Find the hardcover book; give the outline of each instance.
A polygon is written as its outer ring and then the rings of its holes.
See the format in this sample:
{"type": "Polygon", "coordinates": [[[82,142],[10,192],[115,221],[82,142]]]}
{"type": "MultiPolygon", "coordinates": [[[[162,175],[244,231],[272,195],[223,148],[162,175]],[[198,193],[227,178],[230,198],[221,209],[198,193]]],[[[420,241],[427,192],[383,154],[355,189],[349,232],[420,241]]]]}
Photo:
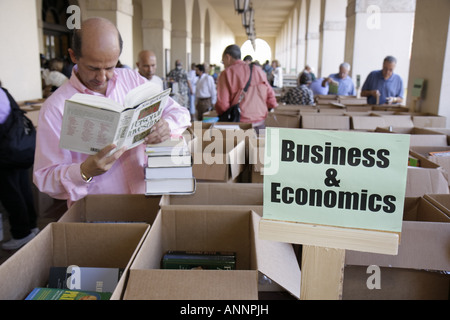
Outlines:
{"type": "Polygon", "coordinates": [[[192,178],[182,178],[160,179],[148,179],[145,181],[146,185],[146,195],[152,195],[175,194],[191,194],[195,192],[196,188],[196,182],[195,178],[191,177],[192,178]]]}
{"type": "Polygon", "coordinates": [[[61,131],[60,148],[88,154],[95,154],[108,145],[113,143],[117,145],[117,149],[125,146],[130,149],[142,143],[144,139],[150,132],[152,126],[160,119],[170,94],[170,89],[161,92],[158,86],[150,82],[146,82],[130,91],[126,96],[124,104],[122,105],[106,97],[77,93],[65,102],[64,113],[61,131]]]}
{"type": "Polygon", "coordinates": [[[202,269],[225,270],[236,270],[236,254],[233,252],[209,251],[169,251],[162,257],[162,269],[202,269]]]}

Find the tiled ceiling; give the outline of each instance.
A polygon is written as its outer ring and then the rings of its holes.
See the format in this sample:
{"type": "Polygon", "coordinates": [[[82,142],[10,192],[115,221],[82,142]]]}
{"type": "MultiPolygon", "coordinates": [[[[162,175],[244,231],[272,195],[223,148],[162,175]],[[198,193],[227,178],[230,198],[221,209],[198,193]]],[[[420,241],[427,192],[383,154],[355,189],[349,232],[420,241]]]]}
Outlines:
{"type": "MultiPolygon", "coordinates": [[[[273,37],[277,36],[290,14],[297,1],[295,0],[253,0],[250,1],[255,12],[255,24],[256,36],[260,38],[265,37],[273,37]]],[[[246,37],[245,30],[242,24],[241,16],[235,11],[234,4],[234,0],[207,0],[210,4],[233,32],[236,37],[246,37]]]]}

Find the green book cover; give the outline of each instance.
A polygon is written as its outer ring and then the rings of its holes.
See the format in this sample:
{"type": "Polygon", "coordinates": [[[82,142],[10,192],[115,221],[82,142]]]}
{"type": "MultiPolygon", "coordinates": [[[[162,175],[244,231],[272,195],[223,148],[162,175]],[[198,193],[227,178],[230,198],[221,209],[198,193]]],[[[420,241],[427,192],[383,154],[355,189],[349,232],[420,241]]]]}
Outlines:
{"type": "Polygon", "coordinates": [[[105,292],[99,292],[83,291],[71,290],[52,288],[48,288],[38,287],[33,290],[24,300],[109,300],[112,294],[105,292]]]}
{"type": "Polygon", "coordinates": [[[236,254],[231,252],[189,251],[169,251],[163,256],[162,263],[162,269],[198,269],[231,270],[235,270],[236,258],[236,254]]]}

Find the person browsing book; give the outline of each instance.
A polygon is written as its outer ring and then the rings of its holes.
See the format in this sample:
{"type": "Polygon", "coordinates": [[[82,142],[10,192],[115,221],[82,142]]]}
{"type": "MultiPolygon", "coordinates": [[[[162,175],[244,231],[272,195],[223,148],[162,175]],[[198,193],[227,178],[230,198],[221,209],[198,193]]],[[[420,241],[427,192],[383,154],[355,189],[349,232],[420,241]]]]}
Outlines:
{"type": "Polygon", "coordinates": [[[403,103],[404,92],[403,81],[399,75],[394,73],[397,62],[396,58],[392,56],[387,56],[383,61],[383,65],[381,70],[372,71],[367,77],[362,87],[361,92],[361,97],[367,97],[367,103],[372,105],[377,104],[399,104],[403,103]]]}
{"type": "Polygon", "coordinates": [[[126,151],[124,148],[111,152],[117,147],[113,144],[108,145],[96,154],[90,155],[75,152],[60,148],[59,144],[65,100],[69,99],[76,93],[103,96],[122,104],[127,93],[132,89],[148,81],[135,71],[127,68],[115,68],[122,50],[122,39],[115,25],[103,18],[91,18],[84,21],[80,29],[74,30],[72,47],[69,51],[70,56],[75,65],[69,80],[49,97],[42,106],[39,117],[33,180],[40,191],[54,198],[67,200],[68,206],[89,194],[145,194],[144,171],[147,161],[145,153],[145,144],[162,142],[172,136],[181,135],[190,124],[190,116],[188,111],[170,98],[162,114],[162,118],[152,128],[151,132],[145,139],[145,143],[126,151]]]}
{"type": "MultiPolygon", "coordinates": [[[[222,54],[222,59],[225,69],[219,76],[217,84],[217,101],[215,105],[215,109],[220,116],[223,113],[238,102],[241,93],[249,79],[250,75],[250,69],[248,64],[241,60],[241,50],[236,44],[227,46],[222,54]]],[[[268,113],[268,109],[276,108],[278,104],[276,100],[274,91],[268,82],[266,76],[261,68],[254,66],[252,73],[251,83],[247,95],[253,87],[260,86],[258,92],[264,92],[264,96],[256,96],[254,100],[249,99],[245,102],[245,98],[240,105],[241,112],[240,121],[246,123],[252,123],[253,128],[257,130],[265,128],[265,119],[268,113]]]]}
{"type": "Polygon", "coordinates": [[[329,91],[328,94],[335,94],[343,96],[356,96],[356,90],[353,82],[350,76],[349,77],[350,65],[345,62],[339,65],[339,72],[334,74],[330,74],[329,77],[323,79],[322,83],[322,87],[329,87],[329,91]],[[333,83],[337,91],[335,92],[332,91],[333,83]]]}

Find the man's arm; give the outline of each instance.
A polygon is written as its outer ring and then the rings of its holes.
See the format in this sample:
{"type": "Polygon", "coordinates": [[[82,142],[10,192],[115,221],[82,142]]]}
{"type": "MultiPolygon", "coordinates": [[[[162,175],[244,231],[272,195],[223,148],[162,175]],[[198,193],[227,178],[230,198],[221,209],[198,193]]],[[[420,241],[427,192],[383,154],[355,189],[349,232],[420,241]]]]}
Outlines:
{"type": "Polygon", "coordinates": [[[218,114],[220,115],[228,109],[231,105],[231,96],[229,87],[227,83],[227,77],[226,70],[224,70],[220,75],[218,79],[217,86],[217,100],[215,105],[215,109],[218,114]]]}

